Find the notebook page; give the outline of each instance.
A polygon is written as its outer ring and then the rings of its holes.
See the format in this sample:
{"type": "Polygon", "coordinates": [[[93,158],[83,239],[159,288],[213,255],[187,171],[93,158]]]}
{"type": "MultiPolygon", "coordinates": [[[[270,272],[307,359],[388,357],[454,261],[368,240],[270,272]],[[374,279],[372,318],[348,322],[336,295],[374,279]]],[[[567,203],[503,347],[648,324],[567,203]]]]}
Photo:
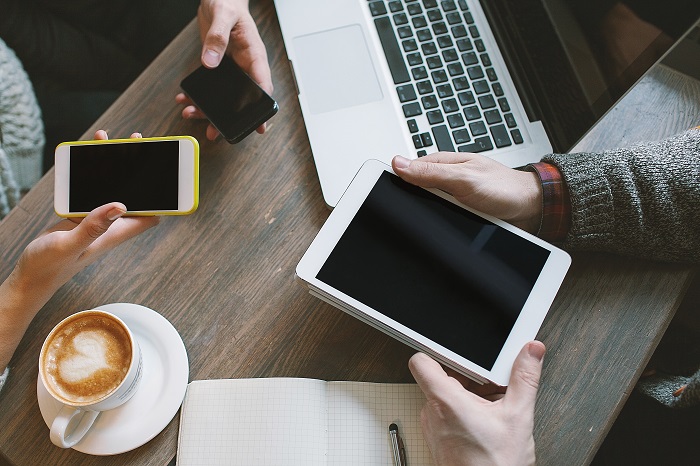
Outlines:
{"type": "Polygon", "coordinates": [[[328,465],[364,466],[394,466],[393,453],[388,429],[391,423],[396,423],[405,445],[407,465],[433,465],[432,457],[423,437],[420,424],[420,412],[426,401],[423,394],[416,384],[396,384],[328,381],[328,465]]]}
{"type": "Polygon", "coordinates": [[[195,381],[189,384],[181,412],[177,459],[177,466],[230,466],[235,465],[258,466],[288,465],[293,466],[325,466],[327,442],[326,435],[326,381],[290,378],[267,378],[263,379],[230,379],[195,381]]]}

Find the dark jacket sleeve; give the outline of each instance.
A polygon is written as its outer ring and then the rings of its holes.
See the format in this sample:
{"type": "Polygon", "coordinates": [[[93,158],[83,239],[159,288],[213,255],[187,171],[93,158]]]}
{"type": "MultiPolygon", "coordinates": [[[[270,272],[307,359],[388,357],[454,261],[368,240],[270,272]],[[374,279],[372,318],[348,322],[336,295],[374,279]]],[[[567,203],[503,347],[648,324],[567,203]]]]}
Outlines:
{"type": "Polygon", "coordinates": [[[600,250],[653,259],[684,262],[700,262],[700,129],[694,129],[661,141],[608,151],[598,154],[581,153],[548,155],[542,160],[556,165],[561,172],[570,194],[572,211],[572,225],[563,247],[572,250],[600,250]]]}
{"type": "MultiPolygon", "coordinates": [[[[145,64],[128,52],[119,44],[93,29],[78,26],[80,21],[90,23],[90,16],[100,16],[102,22],[110,20],[103,15],[114,14],[112,8],[103,8],[101,12],[86,8],[76,12],[76,22],[70,22],[66,19],[71,16],[70,11],[66,11],[60,16],[43,7],[40,2],[21,0],[0,0],[2,14],[0,14],[0,37],[14,50],[32,79],[48,78],[68,89],[121,90],[133,81],[145,64]]],[[[114,17],[113,26],[118,27],[123,18],[114,17]]]]}

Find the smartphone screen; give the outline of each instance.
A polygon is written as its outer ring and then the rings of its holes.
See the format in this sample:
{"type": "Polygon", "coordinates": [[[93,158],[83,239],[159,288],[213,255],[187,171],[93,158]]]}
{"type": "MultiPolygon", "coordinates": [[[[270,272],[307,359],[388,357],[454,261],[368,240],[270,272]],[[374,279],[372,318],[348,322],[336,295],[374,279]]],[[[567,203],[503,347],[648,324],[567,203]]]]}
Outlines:
{"type": "Polygon", "coordinates": [[[144,142],[121,144],[76,145],[70,147],[69,162],[69,173],[68,204],[70,212],[88,212],[97,207],[107,203],[116,201],[124,203],[130,211],[161,211],[178,209],[179,149],[179,141],[144,142]]]}
{"type": "Polygon", "coordinates": [[[241,69],[226,55],[217,68],[209,69],[202,66],[189,75],[180,84],[186,94],[205,115],[226,140],[232,143],[238,142],[257,128],[274,115],[278,109],[277,103],[266,93],[241,69]]]}

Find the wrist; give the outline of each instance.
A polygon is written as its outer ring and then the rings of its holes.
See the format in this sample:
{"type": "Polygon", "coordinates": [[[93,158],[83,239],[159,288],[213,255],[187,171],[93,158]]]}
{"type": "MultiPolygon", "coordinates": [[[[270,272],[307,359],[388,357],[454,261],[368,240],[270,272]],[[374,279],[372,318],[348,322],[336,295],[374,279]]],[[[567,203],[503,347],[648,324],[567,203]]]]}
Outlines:
{"type": "Polygon", "coordinates": [[[470,448],[462,449],[457,449],[452,451],[442,452],[434,457],[437,465],[442,466],[521,466],[536,466],[534,440],[531,440],[526,446],[518,445],[509,445],[514,451],[507,451],[485,448],[480,448],[475,445],[470,448]]]}
{"type": "Polygon", "coordinates": [[[11,307],[14,309],[24,309],[26,313],[31,313],[33,317],[43,306],[53,294],[56,291],[46,283],[42,283],[41,286],[37,286],[37,280],[27,276],[22,271],[18,264],[13,270],[7,278],[0,286],[0,295],[5,303],[0,307],[5,310],[11,307]]]}
{"type": "Polygon", "coordinates": [[[3,310],[10,308],[16,308],[25,305],[24,301],[30,296],[26,287],[26,281],[22,279],[22,275],[15,265],[15,267],[5,281],[0,284],[0,296],[3,302],[1,306],[3,310]]]}
{"type": "Polygon", "coordinates": [[[32,296],[31,292],[24,290],[23,285],[14,272],[0,285],[0,371],[5,369],[28,326],[45,302],[32,296]]]}
{"type": "Polygon", "coordinates": [[[519,227],[528,232],[533,234],[537,234],[541,228],[543,207],[543,191],[539,176],[535,173],[531,171],[522,172],[524,186],[522,202],[520,213],[520,217],[517,222],[519,227]]]}
{"type": "Polygon", "coordinates": [[[563,242],[570,228],[571,216],[571,206],[566,185],[558,168],[554,165],[542,162],[531,164],[524,168],[537,177],[540,190],[540,204],[539,211],[540,223],[535,234],[545,240],[551,242],[563,242]]]}

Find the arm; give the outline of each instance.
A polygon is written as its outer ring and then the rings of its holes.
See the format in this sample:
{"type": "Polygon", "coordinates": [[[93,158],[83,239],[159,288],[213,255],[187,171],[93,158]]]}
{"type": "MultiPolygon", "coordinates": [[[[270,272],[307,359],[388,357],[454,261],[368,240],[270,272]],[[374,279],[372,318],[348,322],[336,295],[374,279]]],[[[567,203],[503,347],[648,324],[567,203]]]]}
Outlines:
{"type": "MultiPolygon", "coordinates": [[[[570,228],[564,235],[563,247],[572,250],[599,250],[653,259],[700,262],[700,129],[694,129],[661,141],[595,154],[554,154],[544,157],[543,161],[555,166],[561,174],[570,200],[570,228]]],[[[405,180],[423,187],[433,187],[444,190],[471,207],[500,218],[533,233],[538,233],[538,226],[542,221],[542,204],[550,201],[543,198],[543,186],[534,172],[525,172],[508,168],[483,156],[471,154],[443,154],[437,153],[411,162],[396,156],[393,162],[394,171],[405,180]]]]}
{"type": "MultiPolygon", "coordinates": [[[[70,219],[62,220],[27,246],[14,269],[0,287],[0,374],[4,371],[32,319],[59,288],[84,268],[118,245],[150,228],[158,223],[158,217],[137,217],[121,218],[127,209],[122,203],[110,203],[95,209],[85,219],[70,219]]],[[[96,135],[96,139],[106,139],[106,134],[102,130],[96,135]]]]}
{"type": "Polygon", "coordinates": [[[127,209],[122,203],[110,203],[96,209],[78,223],[71,220],[63,220],[28,245],[11,274],[0,286],[0,314],[3,318],[0,322],[0,371],[4,371],[32,319],[57,290],[77,273],[116,246],[155,225],[159,220],[155,217],[121,218],[127,209]]]}
{"type": "MultiPolygon", "coordinates": [[[[254,20],[250,14],[247,0],[201,0],[197,17],[201,39],[203,44],[201,58],[202,64],[210,69],[218,66],[224,54],[229,54],[233,60],[269,94],[273,93],[273,87],[270,68],[267,59],[266,48],[261,38],[254,20]]],[[[183,118],[205,118],[202,112],[198,110],[183,93],[176,95],[176,102],[186,105],[182,112],[183,118]]],[[[210,124],[207,130],[207,136],[211,141],[218,136],[218,131],[210,124]]],[[[257,131],[263,133],[266,125],[262,125],[257,131]]]]}
{"type": "Polygon", "coordinates": [[[457,378],[448,374],[439,364],[424,354],[418,353],[409,360],[409,367],[419,386],[428,399],[421,413],[421,421],[423,433],[437,465],[499,465],[518,466],[535,464],[535,446],[533,436],[535,403],[545,349],[541,342],[534,341],[525,345],[514,363],[508,388],[504,396],[495,401],[489,401],[467,390],[457,378]]]}
{"type": "Polygon", "coordinates": [[[556,166],[562,174],[571,200],[571,228],[562,246],[574,250],[599,250],[660,260],[700,262],[700,129],[694,129],[657,142],[640,144],[632,147],[607,151],[600,154],[588,154],[548,155],[542,160],[556,166]]]}
{"type": "Polygon", "coordinates": [[[399,156],[393,159],[392,166],[396,174],[406,181],[425,188],[437,188],[454,196],[458,201],[475,209],[509,222],[531,233],[536,233],[539,226],[542,209],[542,189],[536,173],[511,169],[491,159],[480,155],[467,153],[435,153],[415,160],[409,160],[399,156]]]}

